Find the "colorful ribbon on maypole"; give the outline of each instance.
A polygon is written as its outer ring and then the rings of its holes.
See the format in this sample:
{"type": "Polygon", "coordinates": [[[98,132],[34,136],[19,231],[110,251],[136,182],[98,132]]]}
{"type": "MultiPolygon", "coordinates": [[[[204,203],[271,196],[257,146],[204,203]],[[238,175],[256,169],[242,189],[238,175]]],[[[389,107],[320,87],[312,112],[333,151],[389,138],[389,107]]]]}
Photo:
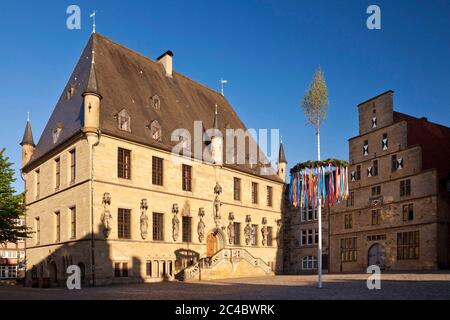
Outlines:
{"type": "Polygon", "coordinates": [[[320,199],[323,206],[333,206],[337,203],[347,200],[349,196],[348,179],[348,165],[345,161],[331,160],[327,160],[313,163],[309,162],[304,164],[299,164],[291,170],[290,199],[292,205],[297,208],[303,208],[312,206],[317,207],[320,199]]]}

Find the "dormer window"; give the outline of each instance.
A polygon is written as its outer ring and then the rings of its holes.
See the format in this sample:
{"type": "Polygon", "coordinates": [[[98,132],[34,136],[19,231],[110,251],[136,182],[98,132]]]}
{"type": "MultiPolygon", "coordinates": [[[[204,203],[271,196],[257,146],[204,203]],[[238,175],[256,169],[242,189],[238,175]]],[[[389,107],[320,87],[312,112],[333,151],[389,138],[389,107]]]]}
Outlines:
{"type": "Polygon", "coordinates": [[[369,154],[369,149],[368,140],[365,140],[364,143],[363,150],[363,154],[364,156],[368,156],[369,154]]]}
{"type": "Polygon", "coordinates": [[[62,126],[59,122],[54,129],[52,133],[53,143],[56,144],[58,142],[60,135],[62,131],[62,126]]]}
{"type": "Polygon", "coordinates": [[[162,141],[162,133],[161,126],[157,120],[154,120],[151,124],[150,126],[152,139],[156,141],[162,141]]]}
{"type": "Polygon", "coordinates": [[[66,95],[67,95],[66,97],[68,101],[71,100],[72,96],[73,97],[75,93],[75,89],[72,85],[67,91],[66,95]]]}
{"type": "Polygon", "coordinates": [[[155,95],[151,97],[151,104],[154,109],[159,110],[161,109],[161,101],[158,95],[155,95]]]}
{"type": "Polygon", "coordinates": [[[386,132],[384,135],[383,133],[382,145],[382,149],[383,151],[387,151],[388,149],[388,136],[386,132]]]}
{"type": "Polygon", "coordinates": [[[118,128],[121,130],[131,132],[131,119],[128,113],[124,108],[118,115],[118,128]]]}

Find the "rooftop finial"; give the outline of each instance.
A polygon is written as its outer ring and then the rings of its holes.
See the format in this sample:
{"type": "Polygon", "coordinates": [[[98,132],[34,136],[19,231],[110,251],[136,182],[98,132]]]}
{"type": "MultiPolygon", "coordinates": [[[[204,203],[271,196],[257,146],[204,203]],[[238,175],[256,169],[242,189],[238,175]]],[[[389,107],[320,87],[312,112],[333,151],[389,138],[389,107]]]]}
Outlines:
{"type": "Polygon", "coordinates": [[[30,112],[27,112],[27,122],[30,122],[30,112]]]}
{"type": "Polygon", "coordinates": [[[280,139],[280,143],[283,144],[283,137],[281,134],[280,139]]]}
{"type": "Polygon", "coordinates": [[[226,80],[221,79],[220,81],[221,87],[221,93],[223,97],[224,95],[224,85],[228,83],[228,81],[226,80]]]}
{"type": "Polygon", "coordinates": [[[218,113],[218,106],[219,105],[215,104],[215,115],[219,114],[218,113]]]}
{"type": "Polygon", "coordinates": [[[96,33],[96,11],[94,10],[92,14],[91,13],[90,18],[94,19],[93,20],[93,29],[92,33],[96,33]]]}

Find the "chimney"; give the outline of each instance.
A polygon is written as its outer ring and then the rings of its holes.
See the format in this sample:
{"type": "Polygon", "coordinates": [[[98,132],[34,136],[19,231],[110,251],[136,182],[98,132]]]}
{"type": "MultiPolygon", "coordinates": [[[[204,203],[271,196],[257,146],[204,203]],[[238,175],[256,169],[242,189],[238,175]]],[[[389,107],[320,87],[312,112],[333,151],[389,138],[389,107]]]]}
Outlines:
{"type": "Polygon", "coordinates": [[[166,73],[166,76],[171,77],[172,77],[173,63],[173,54],[170,50],[166,52],[159,57],[157,59],[158,62],[163,65],[164,68],[166,73]]]}
{"type": "Polygon", "coordinates": [[[428,118],[427,117],[423,117],[420,119],[426,122],[428,121],[428,118]]]}

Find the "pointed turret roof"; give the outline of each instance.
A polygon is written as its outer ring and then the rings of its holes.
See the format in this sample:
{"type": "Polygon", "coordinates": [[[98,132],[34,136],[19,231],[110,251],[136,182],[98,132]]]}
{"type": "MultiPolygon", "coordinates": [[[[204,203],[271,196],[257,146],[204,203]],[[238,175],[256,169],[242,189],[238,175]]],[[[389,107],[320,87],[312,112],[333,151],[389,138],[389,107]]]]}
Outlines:
{"type": "Polygon", "coordinates": [[[35,146],[35,145],[33,137],[31,125],[29,120],[28,118],[24,133],[23,138],[20,144],[22,146],[26,145],[30,145],[35,146]]]}
{"type": "Polygon", "coordinates": [[[278,163],[287,163],[286,157],[285,154],[284,147],[282,142],[280,142],[280,147],[279,152],[278,163]]]}
{"type": "MultiPolygon", "coordinates": [[[[101,96],[98,86],[96,73],[95,58],[95,48],[92,44],[91,61],[89,72],[89,75],[85,90],[84,89],[83,95],[89,94],[93,94],[98,95],[100,98],[101,96]]],[[[92,37],[92,41],[96,41],[94,37],[92,37]]]]}

